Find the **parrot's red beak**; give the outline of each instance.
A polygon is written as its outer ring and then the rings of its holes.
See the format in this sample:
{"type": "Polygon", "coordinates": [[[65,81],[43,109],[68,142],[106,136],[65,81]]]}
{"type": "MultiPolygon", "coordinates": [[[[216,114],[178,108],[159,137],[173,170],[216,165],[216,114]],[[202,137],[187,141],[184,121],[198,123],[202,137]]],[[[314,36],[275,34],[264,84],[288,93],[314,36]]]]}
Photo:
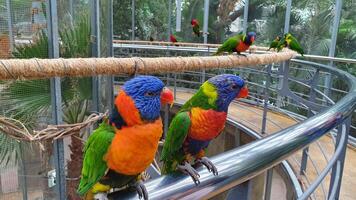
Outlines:
{"type": "Polygon", "coordinates": [[[251,42],[253,43],[255,41],[255,37],[251,37],[251,42]]]}
{"type": "Polygon", "coordinates": [[[248,95],[248,89],[245,85],[243,88],[242,87],[237,97],[238,98],[246,98],[248,95]]]}
{"type": "Polygon", "coordinates": [[[160,100],[161,98],[161,103],[162,105],[169,104],[170,104],[171,108],[174,102],[174,98],[173,94],[171,90],[165,87],[164,87],[161,93],[160,100]]]}

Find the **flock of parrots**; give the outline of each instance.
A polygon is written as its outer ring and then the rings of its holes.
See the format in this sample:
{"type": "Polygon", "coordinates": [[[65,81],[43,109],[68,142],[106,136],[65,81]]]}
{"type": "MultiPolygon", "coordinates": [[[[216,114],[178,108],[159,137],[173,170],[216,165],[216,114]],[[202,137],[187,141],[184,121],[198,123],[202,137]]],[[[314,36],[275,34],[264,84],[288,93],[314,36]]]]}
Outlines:
{"type": "MultiPolygon", "coordinates": [[[[110,116],[102,122],[99,126],[90,136],[85,145],[83,163],[80,182],[77,192],[87,200],[98,199],[102,200],[107,199],[106,194],[113,188],[121,188],[126,186],[135,189],[141,198],[148,199],[148,193],[142,181],[142,174],[153,161],[155,157],[159,142],[162,137],[163,127],[160,112],[161,106],[167,104],[173,104],[173,94],[163,83],[160,79],[152,76],[136,76],[124,84],[115,99],[115,105],[110,116]]],[[[222,74],[208,79],[199,89],[181,108],[171,121],[161,154],[161,160],[163,164],[161,174],[170,174],[179,171],[190,176],[195,184],[199,184],[199,174],[195,168],[202,165],[206,167],[213,175],[218,175],[218,170],[214,165],[205,155],[205,150],[211,141],[223,131],[226,121],[229,104],[236,98],[244,98],[248,96],[248,91],[245,81],[238,76],[230,74],[222,74]]],[[[214,55],[237,52],[237,54],[246,51],[255,40],[256,35],[253,31],[246,34],[239,34],[227,39],[214,55]]],[[[303,55],[303,50],[295,38],[290,34],[286,34],[283,38],[278,37],[271,43],[270,48],[279,51],[283,48],[288,47],[303,55]]],[[[199,37],[201,33],[198,21],[194,18],[191,22],[194,34],[199,37]]],[[[177,42],[173,35],[171,35],[171,42],[177,42]]]]}

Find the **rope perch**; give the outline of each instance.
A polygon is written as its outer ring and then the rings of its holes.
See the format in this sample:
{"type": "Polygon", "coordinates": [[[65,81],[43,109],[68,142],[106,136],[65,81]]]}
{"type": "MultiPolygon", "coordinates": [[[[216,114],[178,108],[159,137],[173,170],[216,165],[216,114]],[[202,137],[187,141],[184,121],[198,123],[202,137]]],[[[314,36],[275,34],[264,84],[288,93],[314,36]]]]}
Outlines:
{"type": "Polygon", "coordinates": [[[0,60],[0,80],[21,79],[36,79],[56,77],[75,76],[115,75],[120,74],[130,74],[139,73],[146,74],[172,72],[181,72],[187,70],[212,69],[221,68],[228,68],[240,66],[253,66],[280,62],[288,60],[296,56],[296,52],[289,50],[284,50],[279,53],[274,52],[266,54],[250,54],[245,57],[233,55],[225,56],[188,57],[169,57],[147,58],[140,58],[136,57],[130,58],[79,58],[65,59],[61,58],[57,59],[18,59],[0,60]]]}

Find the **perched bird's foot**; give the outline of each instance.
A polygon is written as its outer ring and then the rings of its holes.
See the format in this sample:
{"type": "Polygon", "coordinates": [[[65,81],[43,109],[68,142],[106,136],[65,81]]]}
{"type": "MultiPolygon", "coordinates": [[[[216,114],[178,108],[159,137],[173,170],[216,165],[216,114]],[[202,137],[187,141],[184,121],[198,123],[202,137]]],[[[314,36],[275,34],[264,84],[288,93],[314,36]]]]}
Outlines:
{"type": "Polygon", "coordinates": [[[108,200],[107,193],[97,193],[95,194],[93,199],[96,200],[108,200]]]}
{"type": "Polygon", "coordinates": [[[239,56],[248,57],[246,55],[238,53],[237,55],[239,56]]]}
{"type": "Polygon", "coordinates": [[[143,198],[144,200],[148,200],[148,193],[146,188],[145,185],[144,185],[142,180],[138,180],[135,184],[135,187],[137,192],[139,196],[139,199],[143,198]]]}
{"type": "Polygon", "coordinates": [[[199,163],[203,164],[209,171],[210,172],[211,172],[216,176],[218,175],[218,171],[214,164],[206,157],[203,157],[198,159],[197,158],[196,162],[199,163]]]}
{"type": "Polygon", "coordinates": [[[178,164],[177,169],[180,171],[185,174],[190,175],[196,185],[199,185],[200,183],[199,179],[200,177],[199,173],[187,162],[184,162],[184,165],[179,165],[178,164]]]}

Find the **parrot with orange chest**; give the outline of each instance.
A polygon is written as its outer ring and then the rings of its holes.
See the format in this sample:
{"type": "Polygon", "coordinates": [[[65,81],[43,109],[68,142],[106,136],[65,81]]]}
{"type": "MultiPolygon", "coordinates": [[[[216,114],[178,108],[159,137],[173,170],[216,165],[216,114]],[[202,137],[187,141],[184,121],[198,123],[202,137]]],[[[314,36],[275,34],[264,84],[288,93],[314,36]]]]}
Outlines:
{"type": "Polygon", "coordinates": [[[102,122],[98,128],[91,134],[86,143],[84,149],[84,157],[80,183],[77,191],[79,195],[84,196],[86,200],[91,200],[95,199],[106,200],[108,191],[112,188],[120,188],[126,186],[134,187],[137,191],[140,198],[148,199],[148,195],[145,187],[141,179],[141,174],[152,162],[158,147],[158,142],[162,135],[162,122],[160,116],[160,112],[161,104],[173,103],[173,95],[171,91],[165,87],[161,80],[152,76],[138,76],[125,83],[115,99],[115,106],[108,120],[102,122]]]}
{"type": "Polygon", "coordinates": [[[231,37],[228,39],[219,47],[217,51],[214,55],[220,55],[226,52],[230,54],[234,52],[237,52],[238,55],[241,55],[241,52],[244,52],[249,49],[249,48],[254,42],[256,38],[256,33],[254,32],[248,32],[247,34],[243,34],[243,33],[235,35],[236,36],[231,37]]]}
{"type": "Polygon", "coordinates": [[[236,98],[243,98],[248,96],[248,90],[243,79],[238,76],[229,74],[224,74],[213,77],[206,81],[194,95],[184,104],[180,110],[172,120],[170,125],[168,131],[161,155],[161,159],[163,162],[162,174],[172,173],[178,170],[186,174],[190,175],[195,183],[199,185],[199,173],[193,168],[191,164],[201,164],[207,167],[207,169],[215,175],[219,173],[214,165],[205,155],[205,150],[208,146],[211,140],[217,137],[223,131],[227,117],[228,105],[236,98]]]}

